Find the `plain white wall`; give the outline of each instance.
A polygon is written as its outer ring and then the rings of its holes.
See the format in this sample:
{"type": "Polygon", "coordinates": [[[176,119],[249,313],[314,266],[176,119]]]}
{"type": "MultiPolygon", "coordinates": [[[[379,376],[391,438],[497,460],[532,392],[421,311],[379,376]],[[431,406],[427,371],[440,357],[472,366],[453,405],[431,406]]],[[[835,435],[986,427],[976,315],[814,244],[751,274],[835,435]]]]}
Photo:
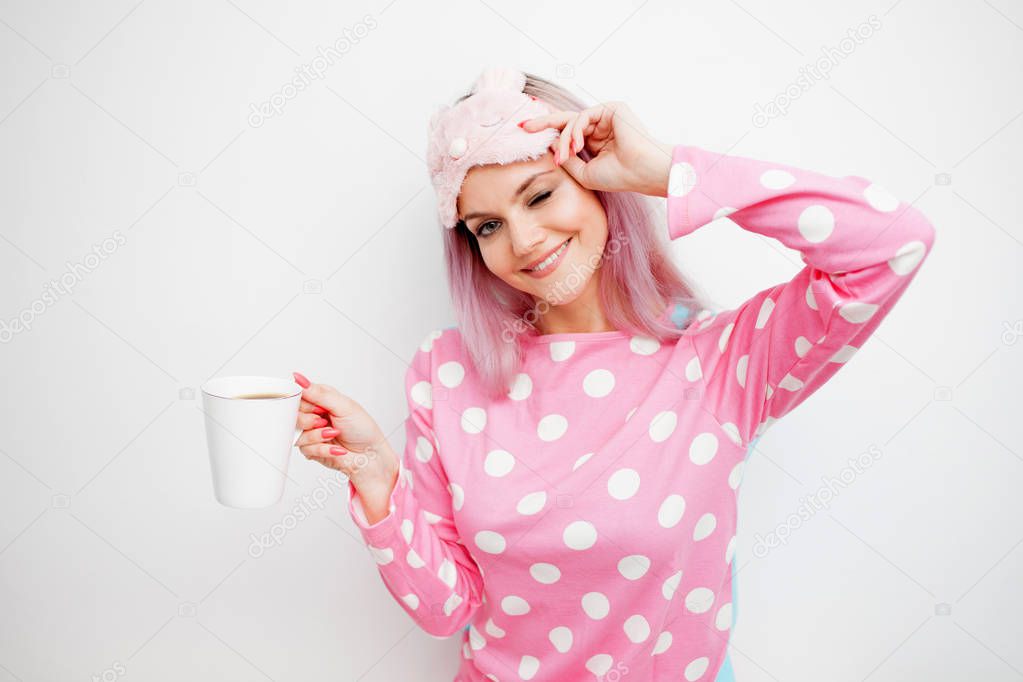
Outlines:
{"type": "MultiPolygon", "coordinates": [[[[387,593],[345,510],[345,491],[327,468],[294,455],[284,502],[263,511],[232,511],[213,500],[197,387],[212,374],[303,372],[360,400],[402,447],[405,364],[427,331],[453,324],[424,156],[426,123],[434,108],[464,92],[482,67],[497,62],[555,78],[589,101],[627,100],[657,138],[837,174],[866,176],[922,209],[938,230],[935,249],[910,289],[872,339],[830,383],[763,437],[747,468],[740,503],[738,606],[731,651],[739,682],[818,680],[1014,680],[1023,675],[1022,589],[1023,431],[1018,395],[1023,359],[1021,156],[1023,149],[1023,8],[1009,0],[820,2],[449,2],[431,5],[403,0],[281,3],[236,0],[76,3],[0,3],[0,322],[24,318],[32,328],[0,334],[0,680],[450,680],[460,657],[459,637],[439,641],[420,631],[387,593]],[[870,452],[877,458],[824,508],[804,519],[793,515],[855,456],[870,452]],[[316,52],[349,34],[354,43],[301,91],[281,93],[298,69],[322,67],[316,52]],[[802,70],[864,24],[870,36],[832,58],[830,77],[797,85],[802,70]],[[757,125],[753,114],[793,86],[787,112],[757,125]],[[251,538],[289,524],[281,544],[250,552],[251,538]],[[757,544],[787,530],[786,543],[765,553],[757,544]],[[272,98],[282,106],[266,116],[252,114],[272,98]],[[64,275],[74,292],[50,289],[64,275]]],[[[720,220],[671,245],[686,271],[722,306],[730,307],[799,270],[798,253],[720,220]]]]}

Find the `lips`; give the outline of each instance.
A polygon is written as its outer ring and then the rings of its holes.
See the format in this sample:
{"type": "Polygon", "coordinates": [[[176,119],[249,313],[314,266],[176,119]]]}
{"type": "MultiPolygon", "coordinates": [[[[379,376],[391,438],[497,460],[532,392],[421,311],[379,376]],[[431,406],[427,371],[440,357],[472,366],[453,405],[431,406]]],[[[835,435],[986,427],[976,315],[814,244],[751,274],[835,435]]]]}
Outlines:
{"type": "Polygon", "coordinates": [[[567,249],[567,245],[572,239],[569,238],[555,247],[523,269],[528,274],[543,274],[547,272],[557,265],[564,253],[567,249]],[[548,265],[544,270],[537,272],[532,270],[548,259],[553,254],[560,250],[562,250],[556,260],[548,265]],[[561,247],[566,247],[563,251],[561,247]]]}

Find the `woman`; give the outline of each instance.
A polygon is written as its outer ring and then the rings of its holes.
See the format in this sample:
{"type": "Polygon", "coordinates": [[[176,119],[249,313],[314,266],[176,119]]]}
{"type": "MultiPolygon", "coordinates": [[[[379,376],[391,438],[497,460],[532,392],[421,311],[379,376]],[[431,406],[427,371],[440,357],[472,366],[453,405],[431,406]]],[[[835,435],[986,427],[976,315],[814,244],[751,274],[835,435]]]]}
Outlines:
{"type": "Polygon", "coordinates": [[[458,680],[670,680],[730,680],[726,648],[734,616],[736,496],[748,447],[763,431],[813,393],[853,355],[899,299],[934,242],[934,229],[922,214],[861,177],[832,177],[797,168],[653,141],[623,103],[586,107],[548,81],[497,67],[484,72],[469,95],[432,117],[429,166],[437,195],[451,289],[460,325],[428,334],[415,353],[405,379],[409,408],[405,456],[398,458],[371,417],[353,399],[295,373],[303,390],[301,451],[351,477],[349,510],[397,603],[429,634],[443,638],[465,629],[458,680]],[[667,236],[676,239],[721,216],[800,251],[806,266],[788,282],[759,292],[734,310],[713,314],[698,304],[646,219],[640,194],[667,198],[667,236]]]}

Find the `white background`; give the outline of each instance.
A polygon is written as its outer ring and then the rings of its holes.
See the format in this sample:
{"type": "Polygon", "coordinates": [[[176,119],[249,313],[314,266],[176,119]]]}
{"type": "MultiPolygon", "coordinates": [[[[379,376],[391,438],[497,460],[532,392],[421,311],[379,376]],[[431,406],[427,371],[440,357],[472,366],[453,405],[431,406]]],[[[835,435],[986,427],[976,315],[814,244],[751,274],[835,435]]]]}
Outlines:
{"type": "MultiPolygon", "coordinates": [[[[401,447],[406,363],[429,330],[454,324],[424,157],[428,115],[466,90],[483,66],[502,63],[555,79],[589,102],[625,99],[658,138],[835,174],[865,176],[919,207],[936,226],[936,245],[915,281],[873,338],[826,387],[763,436],[749,462],[740,501],[738,617],[730,648],[739,682],[793,681],[1016,680],[1022,678],[1023,434],[1018,388],[1023,362],[1021,155],[1023,148],[1023,7],[1009,0],[837,2],[483,2],[294,2],[129,0],[125,2],[0,2],[0,322],[30,316],[31,329],[7,335],[0,352],[0,680],[451,680],[460,655],[459,637],[439,641],[420,631],[388,594],[345,509],[345,490],[325,483],[333,472],[294,453],[284,500],[276,507],[248,512],[221,507],[213,498],[197,386],[214,374],[304,374],[354,395],[401,447]],[[757,558],[754,548],[855,457],[873,447],[882,455],[829,505],[798,525],[785,545],[757,558]],[[764,127],[752,124],[753,107],[773,99],[872,14],[881,25],[764,127]],[[276,115],[253,126],[250,106],[268,100],[326,47],[361,23],[375,26],[276,115]],[[264,534],[317,489],[330,497],[257,558],[249,553],[251,534],[264,534]],[[42,305],[43,289],[117,233],[125,242],[79,277],[72,292],[42,305]]],[[[720,306],[730,307],[799,270],[798,253],[720,220],[671,245],[683,267],[720,306]]]]}

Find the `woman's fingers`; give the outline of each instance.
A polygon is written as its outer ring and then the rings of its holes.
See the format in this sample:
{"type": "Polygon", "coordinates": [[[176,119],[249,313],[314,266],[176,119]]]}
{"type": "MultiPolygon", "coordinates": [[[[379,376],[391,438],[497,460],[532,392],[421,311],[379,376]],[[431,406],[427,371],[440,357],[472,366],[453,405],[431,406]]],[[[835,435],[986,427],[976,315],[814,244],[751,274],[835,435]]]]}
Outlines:
{"type": "Polygon", "coordinates": [[[301,436],[295,444],[300,448],[306,445],[316,445],[328,442],[335,438],[339,435],[339,431],[331,427],[316,428],[304,430],[301,436]]]}
{"type": "Polygon", "coordinates": [[[328,443],[303,445],[299,450],[308,458],[317,458],[327,460],[336,460],[337,458],[348,454],[347,450],[338,446],[328,443]]]}
{"type": "Polygon", "coordinates": [[[313,383],[303,390],[302,397],[305,401],[325,408],[331,414],[339,417],[354,411],[354,405],[352,400],[329,385],[313,383]]]}
{"type": "Polygon", "coordinates": [[[300,411],[305,412],[321,414],[326,414],[327,412],[326,408],[307,401],[302,399],[300,403],[300,411]]]}
{"type": "Polygon", "coordinates": [[[563,128],[578,112],[562,111],[557,111],[522,121],[521,127],[528,132],[538,132],[548,127],[553,127],[559,129],[563,128]]]}
{"type": "Polygon", "coordinates": [[[304,431],[312,429],[321,428],[330,426],[330,421],[326,418],[318,414],[300,411],[297,417],[296,426],[304,431]]]}

